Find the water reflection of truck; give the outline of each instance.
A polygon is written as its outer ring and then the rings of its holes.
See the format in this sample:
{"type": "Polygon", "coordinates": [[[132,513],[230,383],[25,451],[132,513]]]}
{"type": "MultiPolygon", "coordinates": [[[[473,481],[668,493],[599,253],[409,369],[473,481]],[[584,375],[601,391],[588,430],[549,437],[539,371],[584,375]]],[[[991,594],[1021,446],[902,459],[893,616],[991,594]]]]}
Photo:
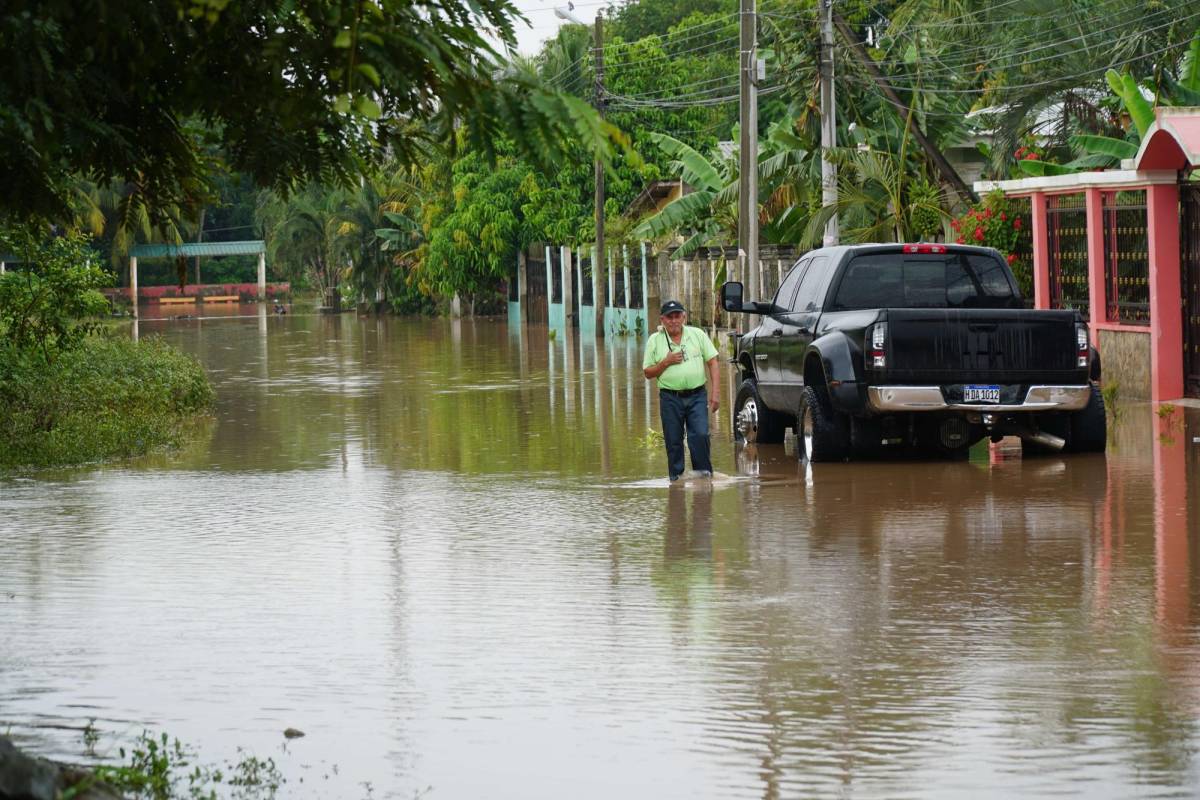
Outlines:
{"type": "Polygon", "coordinates": [[[1003,258],[994,249],[938,244],[833,246],[804,255],[786,276],[771,302],[744,302],[741,283],[727,282],[721,292],[725,310],[762,315],[761,325],[739,338],[734,359],[742,381],[734,404],[735,434],[748,442],[782,442],[785,427],[795,424],[799,437],[798,453],[815,462],[873,455],[886,447],[920,446],[959,456],[984,437],[1020,436],[1025,450],[1099,452],[1106,447],[1104,402],[1096,384],[1100,375],[1099,356],[1089,343],[1087,326],[1076,310],[1025,310],[1015,279],[1003,258]]]}

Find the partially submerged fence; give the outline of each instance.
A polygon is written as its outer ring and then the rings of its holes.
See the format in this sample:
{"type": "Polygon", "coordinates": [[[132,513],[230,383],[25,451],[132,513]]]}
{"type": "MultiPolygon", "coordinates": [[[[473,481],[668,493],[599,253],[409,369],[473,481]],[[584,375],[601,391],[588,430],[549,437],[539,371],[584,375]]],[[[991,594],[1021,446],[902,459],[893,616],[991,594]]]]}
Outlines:
{"type": "MultiPolygon", "coordinates": [[[[595,334],[602,321],[604,335],[646,334],[658,326],[658,307],[669,298],[682,302],[689,311],[690,323],[704,327],[737,328],[741,319],[719,310],[719,286],[726,280],[748,281],[736,248],[702,248],[682,258],[674,258],[674,250],[658,251],[648,242],[607,247],[603,277],[593,270],[597,255],[592,244],[574,247],[542,245],[520,254],[509,290],[509,318],[511,324],[544,323],[555,329],[577,328],[584,335],[595,334]]],[[[804,251],[789,246],[762,246],[757,267],[761,299],[771,299],[786,273],[804,251]]]]}

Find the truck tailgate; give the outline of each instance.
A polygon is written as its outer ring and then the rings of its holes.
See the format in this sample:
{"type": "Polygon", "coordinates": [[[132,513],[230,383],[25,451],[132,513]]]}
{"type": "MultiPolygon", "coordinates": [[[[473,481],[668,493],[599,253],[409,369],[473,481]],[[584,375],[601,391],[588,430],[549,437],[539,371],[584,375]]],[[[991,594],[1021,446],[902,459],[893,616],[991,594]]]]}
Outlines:
{"type": "Polygon", "coordinates": [[[1002,309],[889,309],[887,313],[888,331],[888,368],[882,378],[887,382],[1029,384],[1081,384],[1086,382],[1088,370],[1076,367],[1076,315],[1073,311],[1002,309]]]}

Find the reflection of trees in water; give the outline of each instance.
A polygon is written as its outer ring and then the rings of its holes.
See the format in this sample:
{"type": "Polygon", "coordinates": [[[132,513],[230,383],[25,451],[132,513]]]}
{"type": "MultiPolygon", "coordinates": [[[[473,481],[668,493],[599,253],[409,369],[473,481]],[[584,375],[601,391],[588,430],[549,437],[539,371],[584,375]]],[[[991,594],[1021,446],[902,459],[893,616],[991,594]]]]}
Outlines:
{"type": "MultiPolygon", "coordinates": [[[[528,327],[511,336],[504,323],[357,317],[346,315],[268,318],[265,339],[254,328],[257,319],[170,323],[168,337],[199,357],[213,373],[223,418],[208,458],[223,469],[307,469],[327,466],[347,441],[360,440],[369,463],[393,468],[486,473],[644,474],[653,455],[632,445],[658,417],[640,370],[640,341],[630,336],[607,344],[569,334],[550,340],[544,328],[528,327]]],[[[189,460],[188,468],[207,464],[189,460]]]]}

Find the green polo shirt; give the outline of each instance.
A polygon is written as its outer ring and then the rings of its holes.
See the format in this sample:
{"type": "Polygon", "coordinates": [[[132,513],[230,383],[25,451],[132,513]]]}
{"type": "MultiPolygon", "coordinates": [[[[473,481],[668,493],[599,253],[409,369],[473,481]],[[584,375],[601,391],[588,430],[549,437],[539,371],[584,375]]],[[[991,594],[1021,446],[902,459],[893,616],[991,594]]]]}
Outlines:
{"type": "Polygon", "coordinates": [[[684,326],[679,344],[670,341],[665,331],[659,330],[650,336],[647,342],[643,362],[643,368],[651,367],[663,359],[670,350],[684,349],[685,357],[683,362],[669,366],[657,379],[658,388],[677,390],[687,390],[705,385],[707,377],[706,366],[707,361],[717,356],[718,352],[706,333],[700,328],[684,326]]]}

